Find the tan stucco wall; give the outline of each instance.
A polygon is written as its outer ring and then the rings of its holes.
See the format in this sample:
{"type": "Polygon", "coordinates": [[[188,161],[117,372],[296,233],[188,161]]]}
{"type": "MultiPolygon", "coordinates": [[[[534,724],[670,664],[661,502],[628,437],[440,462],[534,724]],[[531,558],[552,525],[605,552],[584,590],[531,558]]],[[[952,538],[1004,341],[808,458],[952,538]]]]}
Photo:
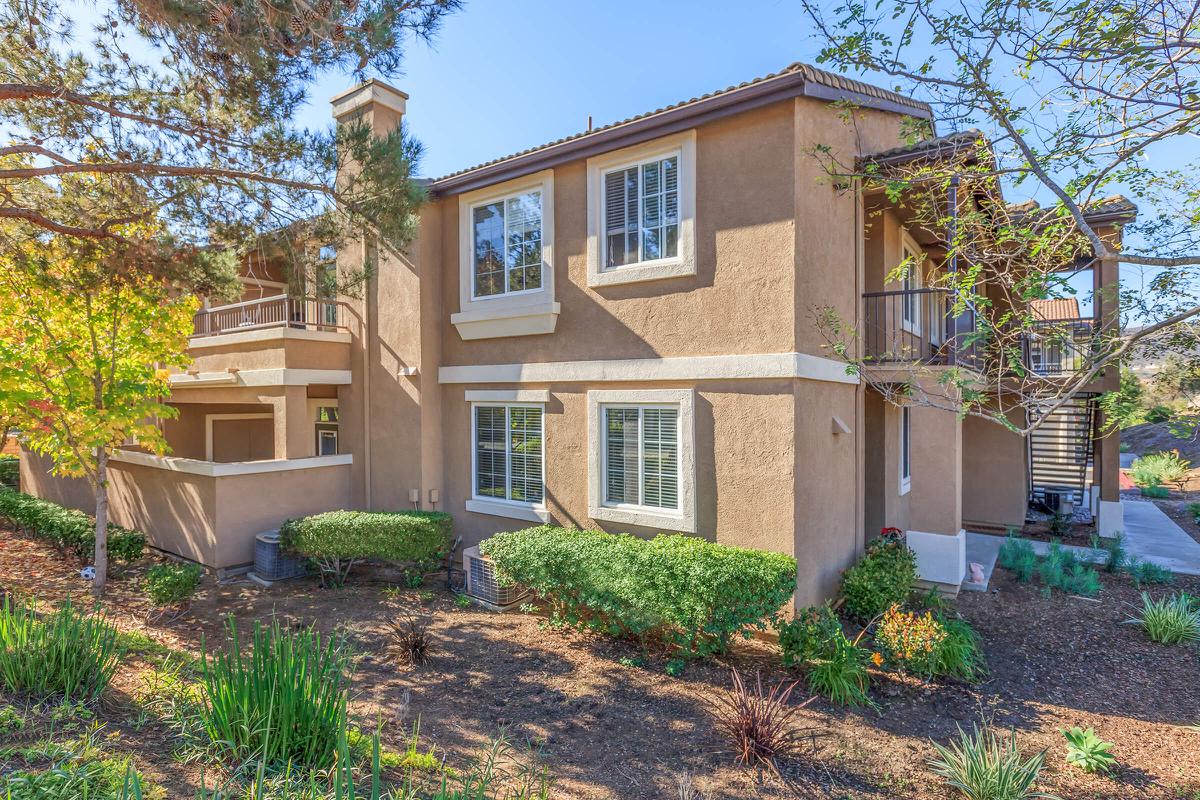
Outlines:
{"type": "Polygon", "coordinates": [[[909,529],[929,533],[956,535],[962,527],[962,425],[955,412],[914,404],[911,411],[911,488],[909,500],[909,529]]]}
{"type": "Polygon", "coordinates": [[[865,393],[867,441],[866,445],[865,518],[865,536],[869,539],[879,535],[883,527],[894,527],[906,530],[910,528],[909,498],[911,493],[900,494],[900,408],[886,401],[878,392],[867,389],[865,393]]]}
{"type": "Polygon", "coordinates": [[[272,409],[270,405],[243,403],[216,403],[208,404],[186,403],[174,403],[180,414],[174,418],[164,418],[161,423],[164,434],[171,449],[169,455],[177,457],[202,460],[206,458],[206,416],[212,414],[230,414],[271,413],[272,409]]]}
{"type": "Polygon", "coordinates": [[[230,368],[245,370],[274,369],[279,368],[304,369],[345,370],[350,368],[350,349],[344,341],[325,341],[287,337],[284,329],[266,329],[255,333],[260,336],[269,331],[273,335],[267,339],[249,339],[216,347],[204,346],[204,338],[192,340],[200,346],[190,348],[189,353],[193,360],[189,369],[204,372],[223,372],[230,368]]]}
{"type": "MultiPolygon", "coordinates": [[[[256,533],[276,527],[286,518],[347,506],[350,488],[348,464],[282,472],[218,477],[209,477],[113,461],[110,474],[110,513],[114,523],[145,532],[152,546],[220,569],[253,562],[253,540],[256,533]]],[[[54,477],[47,472],[47,461],[24,452],[22,460],[22,485],[25,491],[89,513],[94,510],[94,499],[84,480],[54,477]]]]}
{"type": "Polygon", "coordinates": [[[963,516],[966,527],[970,528],[973,522],[989,527],[1022,526],[1026,516],[1027,476],[1026,439],[996,423],[975,417],[967,417],[963,423],[963,516]]]}

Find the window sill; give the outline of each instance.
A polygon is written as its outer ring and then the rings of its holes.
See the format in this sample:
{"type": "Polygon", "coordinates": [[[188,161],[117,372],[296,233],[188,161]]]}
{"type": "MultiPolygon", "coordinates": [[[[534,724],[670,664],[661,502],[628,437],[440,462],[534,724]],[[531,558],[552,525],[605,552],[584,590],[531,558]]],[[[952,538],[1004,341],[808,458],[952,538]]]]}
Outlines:
{"type": "Polygon", "coordinates": [[[589,287],[609,286],[679,277],[695,276],[696,272],[694,259],[679,258],[663,261],[626,265],[589,273],[588,278],[589,287]]]}
{"type": "Polygon", "coordinates": [[[477,307],[451,315],[451,323],[455,326],[463,340],[510,337],[553,333],[561,307],[558,302],[542,302],[535,304],[524,304],[516,306],[498,304],[492,307],[477,307]]]}
{"type": "Polygon", "coordinates": [[[551,516],[549,511],[543,507],[517,504],[485,499],[466,500],[465,507],[466,511],[470,512],[534,522],[547,523],[551,522],[551,516]]]}
{"type": "Polygon", "coordinates": [[[593,519],[666,531],[685,533],[696,533],[695,515],[660,513],[644,509],[617,508],[608,506],[594,506],[589,508],[589,516],[593,519]]]}

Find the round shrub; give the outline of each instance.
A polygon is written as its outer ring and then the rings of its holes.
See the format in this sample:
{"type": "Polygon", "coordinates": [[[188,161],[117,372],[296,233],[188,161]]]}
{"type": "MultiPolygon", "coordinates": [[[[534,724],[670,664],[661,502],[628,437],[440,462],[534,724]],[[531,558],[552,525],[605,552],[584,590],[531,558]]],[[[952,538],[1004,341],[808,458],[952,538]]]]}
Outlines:
{"type": "Polygon", "coordinates": [[[338,586],[344,582],[352,566],[359,561],[365,560],[416,565],[421,570],[432,568],[448,552],[453,522],[448,513],[421,511],[385,512],[334,511],[285,522],[280,528],[281,544],[286,550],[313,560],[320,570],[324,584],[338,586]]]}
{"type": "Polygon", "coordinates": [[[844,609],[849,616],[863,622],[871,621],[893,605],[905,603],[916,583],[916,556],[898,535],[884,535],[869,544],[863,557],[843,574],[841,594],[845,602],[844,609]]]}
{"type": "Polygon", "coordinates": [[[481,552],[494,561],[501,580],[526,586],[550,603],[558,619],[567,624],[589,628],[605,634],[646,640],[653,637],[664,641],[692,657],[723,651],[734,635],[750,636],[750,629],[764,629],[795,589],[796,561],[788,555],[716,544],[693,536],[661,534],[649,540],[630,535],[543,526],[495,535],[481,544],[481,552]]]}
{"type": "Polygon", "coordinates": [[[199,586],[202,578],[202,568],[196,564],[161,564],[150,568],[144,577],[143,588],[153,604],[157,606],[173,605],[189,599],[199,586]]]}
{"type": "Polygon", "coordinates": [[[886,609],[876,629],[875,640],[887,661],[894,666],[917,675],[931,677],[937,672],[942,648],[949,636],[942,624],[928,611],[921,614],[903,611],[897,604],[886,609]]]}
{"type": "Polygon", "coordinates": [[[827,603],[819,607],[809,607],[798,612],[793,619],[779,623],[777,627],[783,662],[787,666],[804,666],[819,658],[826,657],[832,649],[832,643],[836,635],[842,632],[841,624],[827,603]]]}

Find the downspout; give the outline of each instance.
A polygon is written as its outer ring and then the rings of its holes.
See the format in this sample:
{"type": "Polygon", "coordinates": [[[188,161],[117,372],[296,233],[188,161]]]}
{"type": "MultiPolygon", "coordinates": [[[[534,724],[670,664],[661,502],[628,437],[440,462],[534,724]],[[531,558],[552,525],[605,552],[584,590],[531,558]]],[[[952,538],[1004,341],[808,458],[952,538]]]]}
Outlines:
{"type": "MultiPolygon", "coordinates": [[[[371,419],[370,411],[371,405],[371,323],[372,317],[371,306],[374,289],[374,275],[368,273],[365,289],[362,317],[363,346],[362,350],[363,392],[362,417],[364,472],[364,502],[365,510],[372,510],[372,490],[371,419]]],[[[365,266],[371,264],[370,257],[372,246],[370,234],[364,234],[362,245],[363,249],[361,263],[365,266]]]]}

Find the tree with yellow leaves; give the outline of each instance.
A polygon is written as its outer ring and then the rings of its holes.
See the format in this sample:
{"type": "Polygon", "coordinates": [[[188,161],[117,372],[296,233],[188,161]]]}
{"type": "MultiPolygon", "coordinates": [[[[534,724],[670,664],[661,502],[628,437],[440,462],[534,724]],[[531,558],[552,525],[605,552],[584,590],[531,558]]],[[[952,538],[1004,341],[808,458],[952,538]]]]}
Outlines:
{"type": "MultiPolygon", "coordinates": [[[[164,281],[138,269],[138,250],[110,242],[55,236],[28,238],[23,246],[0,253],[0,413],[22,430],[26,448],[54,459],[54,474],[85,478],[95,494],[95,545],[93,594],[102,594],[107,576],[108,466],[113,451],[130,441],[158,455],[169,449],[156,421],[178,413],[162,400],[169,395],[168,368],[187,365],[187,342],[197,302],[193,296],[174,292],[164,281]]],[[[158,231],[126,228],[125,237],[151,240],[158,231]]]]}

